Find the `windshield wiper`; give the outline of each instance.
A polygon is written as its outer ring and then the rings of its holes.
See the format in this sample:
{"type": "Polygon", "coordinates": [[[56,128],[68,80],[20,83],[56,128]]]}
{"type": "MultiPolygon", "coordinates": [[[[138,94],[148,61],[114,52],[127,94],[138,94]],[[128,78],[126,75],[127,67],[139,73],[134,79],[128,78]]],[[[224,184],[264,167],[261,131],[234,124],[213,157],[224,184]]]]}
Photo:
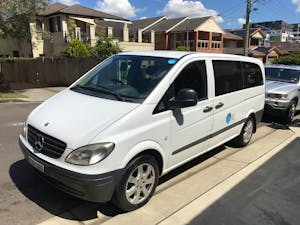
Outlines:
{"type": "Polygon", "coordinates": [[[120,94],[116,92],[102,86],[97,86],[97,88],[91,87],[89,86],[77,85],[73,87],[71,87],[71,90],[78,89],[78,88],[81,89],[88,90],[94,92],[95,92],[113,95],[117,100],[121,101],[125,101],[125,99],[124,98],[120,96],[120,94]]]}

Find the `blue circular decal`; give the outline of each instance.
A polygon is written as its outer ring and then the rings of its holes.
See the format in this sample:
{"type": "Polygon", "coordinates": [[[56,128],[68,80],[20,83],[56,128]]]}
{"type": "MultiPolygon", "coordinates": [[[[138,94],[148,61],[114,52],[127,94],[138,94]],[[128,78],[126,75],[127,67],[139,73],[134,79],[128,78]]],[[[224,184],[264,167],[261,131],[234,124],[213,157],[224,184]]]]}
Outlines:
{"type": "Polygon", "coordinates": [[[178,61],[175,59],[169,59],[168,62],[168,64],[172,65],[176,63],[178,61]]]}
{"type": "Polygon", "coordinates": [[[232,116],[230,112],[226,117],[226,122],[228,125],[231,121],[232,116]]]}

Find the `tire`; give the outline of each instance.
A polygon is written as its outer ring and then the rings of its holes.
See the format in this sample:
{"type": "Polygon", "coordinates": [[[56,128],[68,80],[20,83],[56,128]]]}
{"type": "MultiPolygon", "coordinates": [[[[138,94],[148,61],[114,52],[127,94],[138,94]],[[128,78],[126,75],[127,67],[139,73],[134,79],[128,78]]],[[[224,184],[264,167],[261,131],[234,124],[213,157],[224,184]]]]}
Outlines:
{"type": "Polygon", "coordinates": [[[125,172],[116,188],[112,201],[114,205],[123,211],[127,212],[132,211],[141,207],[147,203],[151,198],[156,188],[158,181],[159,173],[159,169],[158,164],[154,157],[150,155],[141,155],[131,161],[125,168],[125,172]]]}
{"type": "Polygon", "coordinates": [[[287,123],[291,123],[293,120],[295,115],[296,109],[296,102],[293,100],[290,105],[285,114],[285,120],[287,123]]]}
{"type": "Polygon", "coordinates": [[[244,124],[240,134],[236,138],[232,140],[232,144],[236,147],[243,147],[247,145],[250,141],[254,131],[255,122],[253,117],[251,115],[246,121],[244,124]]]}

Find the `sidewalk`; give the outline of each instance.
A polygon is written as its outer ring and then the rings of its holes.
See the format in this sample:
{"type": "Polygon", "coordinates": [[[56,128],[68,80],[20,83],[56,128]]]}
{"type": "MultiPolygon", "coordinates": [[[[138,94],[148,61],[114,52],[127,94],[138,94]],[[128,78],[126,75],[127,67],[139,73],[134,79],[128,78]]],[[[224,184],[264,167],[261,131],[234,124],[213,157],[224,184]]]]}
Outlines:
{"type": "Polygon", "coordinates": [[[42,102],[59,92],[66,88],[67,87],[47,87],[45,88],[38,88],[28,89],[17,91],[15,92],[23,95],[27,97],[25,98],[0,98],[0,103],[11,102],[42,102]]]}

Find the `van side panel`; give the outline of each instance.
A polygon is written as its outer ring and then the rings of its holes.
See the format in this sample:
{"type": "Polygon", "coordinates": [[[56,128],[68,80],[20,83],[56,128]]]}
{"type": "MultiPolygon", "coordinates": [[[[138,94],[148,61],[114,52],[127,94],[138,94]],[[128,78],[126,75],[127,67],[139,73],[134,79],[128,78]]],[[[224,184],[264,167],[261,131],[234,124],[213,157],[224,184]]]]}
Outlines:
{"type": "MultiPolygon", "coordinates": [[[[240,90],[234,91],[228,91],[229,93],[222,94],[221,95],[222,91],[226,92],[227,90],[217,90],[220,88],[226,87],[227,84],[221,83],[221,86],[215,83],[219,82],[215,79],[221,79],[216,77],[219,71],[214,66],[215,90],[216,96],[214,100],[214,119],[212,133],[212,138],[210,143],[210,147],[216,146],[221,144],[231,139],[240,134],[243,125],[248,117],[252,113],[258,113],[262,111],[264,107],[265,89],[265,85],[260,85],[255,87],[245,88],[245,83],[243,75],[242,67],[240,67],[241,71],[235,71],[238,73],[233,73],[234,76],[231,82],[228,83],[230,89],[230,85],[236,85],[237,82],[242,82],[239,87],[232,87],[240,90]],[[223,107],[218,107],[221,103],[223,107]],[[238,76],[241,79],[237,79],[238,76]]],[[[235,64],[237,65],[240,63],[236,60],[235,64]]],[[[227,82],[230,77],[226,80],[221,82],[227,82]]],[[[222,73],[226,73],[226,71],[222,71],[222,73]]],[[[227,62],[234,62],[232,60],[227,62]]],[[[226,62],[224,59],[223,62],[226,62]]],[[[213,66],[213,63],[210,65],[213,66]]]]}

